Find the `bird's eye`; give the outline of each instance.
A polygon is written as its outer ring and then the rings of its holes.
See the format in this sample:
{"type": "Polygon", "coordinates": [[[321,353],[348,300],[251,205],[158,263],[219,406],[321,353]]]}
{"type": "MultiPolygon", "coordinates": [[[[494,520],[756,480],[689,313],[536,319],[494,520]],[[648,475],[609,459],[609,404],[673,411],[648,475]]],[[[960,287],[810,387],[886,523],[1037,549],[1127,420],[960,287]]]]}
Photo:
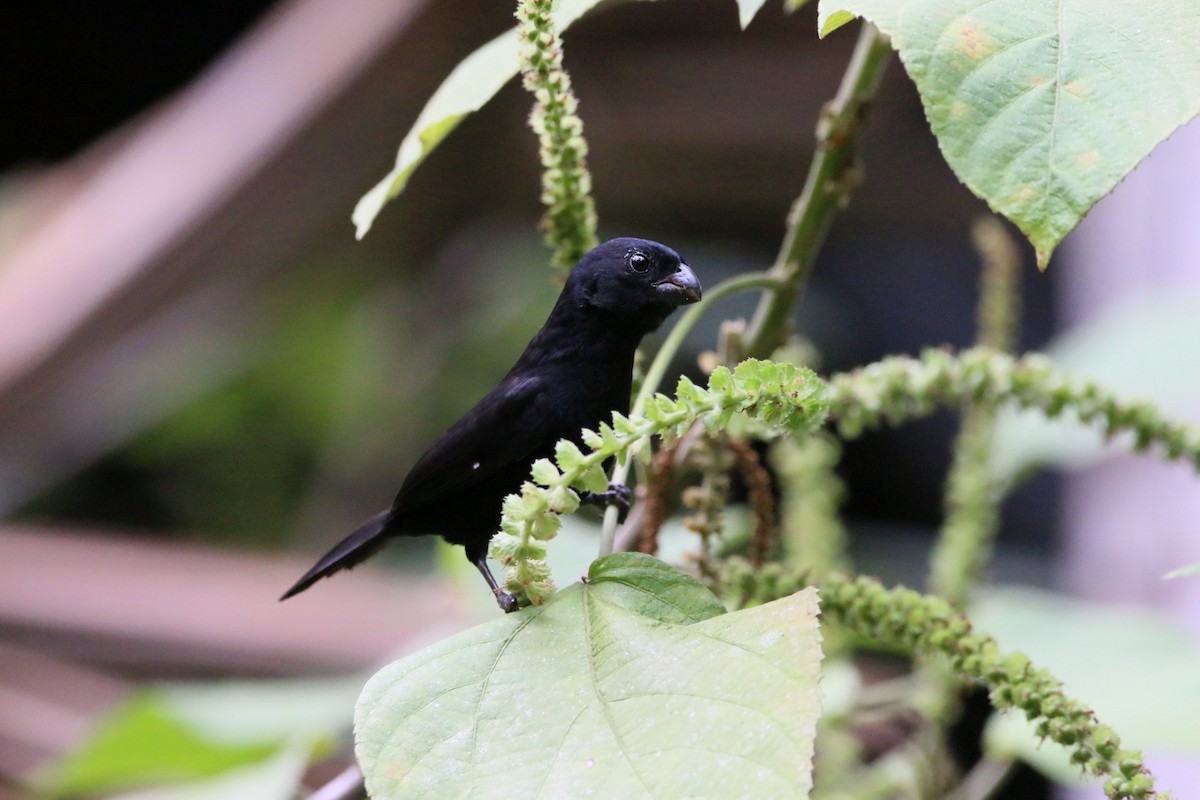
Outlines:
{"type": "Polygon", "coordinates": [[[635,252],[628,257],[628,261],[629,265],[635,272],[642,273],[646,272],[649,267],[649,260],[644,254],[635,252]]]}

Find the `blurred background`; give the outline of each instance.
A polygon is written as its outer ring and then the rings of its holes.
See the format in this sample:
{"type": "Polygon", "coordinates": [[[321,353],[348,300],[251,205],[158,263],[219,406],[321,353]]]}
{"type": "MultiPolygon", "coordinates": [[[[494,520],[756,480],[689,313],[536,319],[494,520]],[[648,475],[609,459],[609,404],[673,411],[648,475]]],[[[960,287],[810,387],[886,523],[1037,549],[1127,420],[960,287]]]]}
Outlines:
{"type": "MultiPolygon", "coordinates": [[[[313,732],[345,725],[359,677],[393,653],[409,651],[490,614],[473,576],[462,593],[443,577],[432,541],[402,541],[386,557],[279,606],[274,599],[328,546],[387,503],[421,450],[504,374],[556,296],[540,235],[536,141],[524,122],[531,101],[515,82],[451,134],[359,243],[348,220],[355,201],[391,167],[396,147],[430,94],[463,56],[513,24],[510,5],[468,0],[255,0],[161,3],[133,0],[118,5],[7,3],[0,7],[0,93],[11,113],[0,133],[0,713],[0,797],[17,797],[31,774],[62,795],[132,791],[101,768],[120,713],[169,740],[206,708],[245,709],[245,695],[139,691],[148,682],[203,679],[205,690],[276,678],[270,703],[296,706],[313,732]]],[[[851,30],[817,41],[812,8],[790,16],[773,3],[742,33],[731,1],[695,0],[603,8],[569,30],[567,58],[586,126],[602,235],[659,238],[682,252],[706,284],[771,262],[809,161],[818,109],[833,94],[855,37],[851,30]]],[[[911,83],[893,63],[871,114],[864,145],[866,180],[834,227],[800,312],[800,326],[820,350],[823,371],[848,369],[886,354],[972,342],[978,266],[968,225],[987,208],[959,184],[940,156],[911,83]]],[[[1199,370],[1194,313],[1199,136],[1195,124],[1168,142],[1074,234],[1047,273],[1038,274],[1026,245],[1022,349],[1046,347],[1065,328],[1098,319],[1127,349],[1112,381],[1154,386],[1175,411],[1195,413],[1199,370]],[[1149,343],[1129,342],[1158,320],[1149,343]]],[[[1023,483],[1006,507],[998,570],[1001,578],[1066,589],[1086,598],[1160,603],[1200,633],[1196,581],[1160,582],[1166,570],[1199,561],[1200,492],[1188,471],[1120,457],[1064,479],[1045,471],[1023,483]]],[[[956,420],[950,414],[850,444],[842,470],[851,490],[846,508],[863,571],[920,584],[926,548],[941,516],[941,488],[956,420]]],[[[317,786],[337,769],[346,740],[330,735],[323,762],[278,761],[317,786]]],[[[684,370],[713,342],[719,317],[748,315],[754,298],[739,298],[695,332],[684,370]]],[[[212,763],[258,764],[264,752],[245,724],[212,763]]],[[[1096,335],[1071,350],[1089,370],[1107,359],[1096,335]]],[[[221,771],[202,765],[145,780],[200,778],[221,771]]]]}

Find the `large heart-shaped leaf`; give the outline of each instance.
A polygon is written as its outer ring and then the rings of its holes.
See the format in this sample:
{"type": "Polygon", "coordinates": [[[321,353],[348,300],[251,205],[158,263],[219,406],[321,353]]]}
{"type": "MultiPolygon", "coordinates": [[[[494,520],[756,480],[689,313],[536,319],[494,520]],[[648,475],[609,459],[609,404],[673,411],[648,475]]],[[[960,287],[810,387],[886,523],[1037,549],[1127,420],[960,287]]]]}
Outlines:
{"type": "Polygon", "coordinates": [[[1044,267],[1056,245],[1154,146],[1200,112],[1200,3],[1191,0],[854,0],[820,0],[819,23],[822,36],[855,16],[865,17],[890,37],[915,84],[944,156],[959,178],[998,212],[1015,222],[1035,245],[1039,264],[1044,267]]]}
{"type": "Polygon", "coordinates": [[[479,626],[384,668],[367,684],[356,710],[357,752],[372,798],[457,797],[805,797],[809,789],[814,731],[819,712],[818,677],[820,650],[815,592],[808,590],[767,605],[727,615],[705,587],[650,556],[617,553],[593,563],[586,581],[561,592],[544,605],[479,626]]]}

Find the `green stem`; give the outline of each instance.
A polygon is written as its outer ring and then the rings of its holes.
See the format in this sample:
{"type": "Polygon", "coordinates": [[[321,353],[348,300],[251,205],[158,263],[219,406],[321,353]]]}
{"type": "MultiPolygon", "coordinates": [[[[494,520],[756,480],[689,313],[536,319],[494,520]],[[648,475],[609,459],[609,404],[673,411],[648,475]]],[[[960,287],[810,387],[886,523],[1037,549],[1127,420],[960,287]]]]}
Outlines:
{"type": "MultiPolygon", "coordinates": [[[[705,312],[717,301],[741,292],[756,288],[773,289],[779,286],[779,279],[769,272],[754,272],[736,276],[720,283],[705,292],[702,300],[689,308],[671,330],[646,372],[642,385],[632,405],[631,415],[640,416],[643,412],[646,401],[657,391],[671,361],[680,348],[687,335],[705,312]]],[[[608,555],[612,552],[620,510],[610,506],[605,512],[598,556],[608,555]]],[[[614,465],[610,483],[624,484],[628,478],[631,460],[614,465]]]]}
{"type": "Polygon", "coordinates": [[[860,177],[857,161],[858,133],[892,52],[890,40],[872,24],[864,22],[854,52],[835,97],[823,110],[816,131],[817,144],[803,191],[789,213],[787,231],[775,263],[770,271],[780,282],[779,288],[762,296],[745,337],[745,355],[765,359],[785,340],[792,311],[805,286],[817,253],[824,240],[836,212],[845,206],[860,177]]]}
{"type": "Polygon", "coordinates": [[[799,440],[791,438],[779,440],[771,450],[771,463],[778,479],[781,509],[780,518],[784,560],[788,567],[816,576],[850,568],[847,547],[849,537],[838,515],[838,509],[847,491],[834,470],[841,455],[841,445],[832,437],[818,435],[799,440]]]}
{"type": "MultiPolygon", "coordinates": [[[[969,403],[964,407],[961,427],[953,449],[953,461],[946,481],[944,521],[931,557],[930,589],[956,607],[966,606],[972,588],[978,583],[992,555],[999,524],[999,505],[1005,488],[1002,482],[993,478],[989,466],[992,457],[996,410],[969,403]]],[[[972,238],[982,260],[979,307],[977,313],[977,345],[1003,352],[1011,351],[1018,332],[1019,300],[1018,283],[1021,260],[1015,244],[998,219],[987,216],[972,226],[972,238]]]]}

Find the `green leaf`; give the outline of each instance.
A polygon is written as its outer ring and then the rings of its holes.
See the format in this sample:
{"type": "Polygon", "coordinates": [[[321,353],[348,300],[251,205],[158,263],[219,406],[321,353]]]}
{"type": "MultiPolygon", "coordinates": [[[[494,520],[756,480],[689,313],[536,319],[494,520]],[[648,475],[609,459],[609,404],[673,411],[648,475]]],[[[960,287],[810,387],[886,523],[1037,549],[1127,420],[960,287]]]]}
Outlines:
{"type": "Polygon", "coordinates": [[[596,464],[591,467],[576,481],[576,485],[585,491],[598,492],[603,492],[607,491],[609,486],[608,477],[600,464],[596,464]]]}
{"type": "Polygon", "coordinates": [[[767,0],[737,0],[740,26],[744,31],[764,5],[767,0]]]}
{"type": "Polygon", "coordinates": [[[159,786],[154,788],[109,798],[115,800],[291,800],[297,796],[310,755],[305,747],[282,748],[278,753],[262,761],[232,769],[213,777],[168,787],[159,786]]]}
{"type": "Polygon", "coordinates": [[[278,743],[228,744],[212,741],[178,718],[162,694],[156,691],[147,691],[136,695],[116,710],[80,748],[42,771],[34,781],[40,790],[51,796],[110,793],[115,790],[148,784],[176,782],[216,775],[226,770],[259,761],[270,756],[278,747],[278,743]]]}
{"type": "Polygon", "coordinates": [[[560,474],[558,470],[549,459],[542,458],[535,461],[532,466],[532,476],[533,480],[542,485],[547,486],[558,480],[560,474]]]}
{"type": "Polygon", "coordinates": [[[598,559],[589,567],[588,580],[592,587],[605,585],[607,599],[619,602],[631,611],[666,623],[687,624],[706,620],[726,613],[723,604],[700,583],[661,560],[640,553],[621,553],[598,559]]]}
{"type": "MultiPolygon", "coordinates": [[[[359,200],[351,216],[360,240],[369,230],[383,206],[402,192],[414,170],[463,118],[479,109],[519,72],[519,41],[515,27],[479,48],[461,62],[438,88],[422,110],[412,128],[401,142],[393,169],[359,200]]],[[[563,30],[603,0],[561,0],[553,15],[559,30],[563,30]]]]}
{"type": "MultiPolygon", "coordinates": [[[[1125,747],[1195,754],[1200,753],[1200,727],[1194,722],[1200,714],[1200,652],[1164,614],[1084,603],[1046,592],[1007,588],[992,592],[972,610],[971,617],[977,629],[995,636],[1005,650],[1019,651],[1063,681],[1068,693],[1094,708],[1101,722],[1120,732],[1125,747]]],[[[1065,748],[1039,740],[1020,712],[993,716],[986,733],[985,744],[996,757],[1019,757],[1058,781],[1067,782],[1079,776],[1079,767],[1071,765],[1065,748]]]]}
{"type": "Polygon", "coordinates": [[[216,685],[168,685],[136,694],[110,714],[80,747],[42,771],[34,782],[52,796],[105,793],[134,786],[205,779],[247,765],[247,776],[255,775],[256,765],[283,749],[302,747],[306,754],[328,743],[347,729],[351,721],[349,709],[362,681],[357,678],[330,680],[258,681],[229,682],[216,685]]]}
{"type": "Polygon", "coordinates": [[[1164,580],[1171,580],[1186,577],[1200,576],[1200,563],[1198,563],[1173,570],[1164,576],[1164,580]]]}
{"type": "Polygon", "coordinates": [[[590,429],[584,428],[581,432],[581,437],[584,444],[592,450],[597,450],[604,446],[604,439],[602,435],[590,429]]]}
{"type": "Polygon", "coordinates": [[[555,458],[559,466],[564,470],[573,470],[580,466],[583,462],[585,457],[579,447],[569,440],[559,440],[555,446],[555,458]]]}
{"type": "Polygon", "coordinates": [[[872,21],[891,39],[920,93],[928,120],[950,167],[971,190],[1020,227],[1036,248],[1039,266],[1045,267],[1054,248],[1098,200],[1110,192],[1159,142],[1200,112],[1200,4],[1190,0],[992,0],[820,0],[818,25],[822,36],[856,15],[872,21]]]}
{"type": "Polygon", "coordinates": [[[465,632],[382,669],[367,685],[356,709],[357,752],[372,798],[463,797],[806,797],[809,789],[814,728],[819,711],[817,679],[820,656],[815,593],[809,590],[780,601],[733,614],[719,614],[719,604],[701,585],[649,556],[618,553],[593,563],[587,583],[573,585],[539,608],[527,609],[465,632]]]}

